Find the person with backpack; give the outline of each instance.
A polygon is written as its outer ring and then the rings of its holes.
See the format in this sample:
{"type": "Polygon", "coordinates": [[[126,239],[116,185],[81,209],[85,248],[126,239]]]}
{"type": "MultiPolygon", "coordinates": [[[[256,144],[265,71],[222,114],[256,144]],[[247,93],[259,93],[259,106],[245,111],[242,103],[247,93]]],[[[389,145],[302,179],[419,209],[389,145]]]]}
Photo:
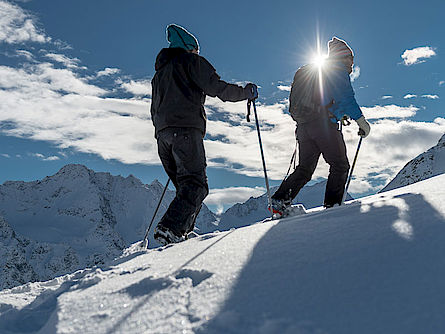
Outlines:
{"type": "Polygon", "coordinates": [[[314,64],[305,65],[296,71],[291,89],[289,111],[292,117],[297,122],[296,136],[298,143],[298,149],[299,163],[294,172],[283,180],[280,186],[272,197],[272,212],[280,216],[286,215],[286,210],[303,186],[311,180],[321,154],[330,167],[324,198],[324,207],[328,208],[341,204],[348,173],[350,167],[346,153],[346,147],[341,130],[341,124],[349,117],[356,121],[359,127],[359,135],[364,138],[370,133],[370,126],[363,115],[360,108],[355,99],[349,75],[352,73],[354,57],[354,53],[347,43],[334,36],[328,43],[328,57],[322,67],[314,64]]]}
{"type": "Polygon", "coordinates": [[[171,23],[166,30],[169,47],[161,50],[157,56],[155,64],[155,74],[152,80],[152,95],[151,114],[158,146],[158,154],[166,172],[176,188],[176,195],[155,229],[154,238],[163,245],[181,241],[193,230],[196,217],[209,190],[206,173],[206,158],[204,149],[203,140],[206,130],[206,117],[204,106],[206,95],[219,98],[223,101],[232,101],[253,100],[258,97],[257,86],[249,83],[243,87],[222,81],[214,68],[205,58],[199,55],[199,45],[197,39],[183,27],[171,23]]]}

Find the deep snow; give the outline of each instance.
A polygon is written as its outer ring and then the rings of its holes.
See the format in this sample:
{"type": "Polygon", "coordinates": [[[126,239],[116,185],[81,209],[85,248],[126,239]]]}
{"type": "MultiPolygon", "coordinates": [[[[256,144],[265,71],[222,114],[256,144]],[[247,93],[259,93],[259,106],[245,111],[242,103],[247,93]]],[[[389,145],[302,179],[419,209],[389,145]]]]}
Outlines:
{"type": "Polygon", "coordinates": [[[107,266],[86,269],[45,282],[32,283],[0,292],[0,333],[313,333],[444,333],[445,273],[445,175],[440,175],[412,185],[349,202],[344,206],[326,210],[312,209],[309,214],[201,236],[163,249],[139,251],[136,244],[107,266]]]}

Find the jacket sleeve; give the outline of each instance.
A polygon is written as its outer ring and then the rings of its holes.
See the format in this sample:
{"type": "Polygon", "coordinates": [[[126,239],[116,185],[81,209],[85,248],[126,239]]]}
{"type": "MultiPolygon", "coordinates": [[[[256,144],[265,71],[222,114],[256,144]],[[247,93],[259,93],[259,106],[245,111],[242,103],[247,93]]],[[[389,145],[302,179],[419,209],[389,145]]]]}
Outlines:
{"type": "Polygon", "coordinates": [[[332,83],[332,96],[334,103],[330,109],[330,110],[338,119],[342,119],[343,115],[347,115],[354,120],[356,120],[362,116],[362,112],[357,102],[356,101],[354,92],[351,84],[349,74],[345,71],[338,71],[335,76],[335,78],[332,83]]]}
{"type": "Polygon", "coordinates": [[[223,81],[217,73],[213,66],[203,57],[197,55],[193,55],[194,59],[190,63],[189,70],[191,78],[199,88],[203,90],[206,95],[220,98],[223,102],[228,101],[235,102],[247,99],[246,93],[243,87],[223,81]]]}

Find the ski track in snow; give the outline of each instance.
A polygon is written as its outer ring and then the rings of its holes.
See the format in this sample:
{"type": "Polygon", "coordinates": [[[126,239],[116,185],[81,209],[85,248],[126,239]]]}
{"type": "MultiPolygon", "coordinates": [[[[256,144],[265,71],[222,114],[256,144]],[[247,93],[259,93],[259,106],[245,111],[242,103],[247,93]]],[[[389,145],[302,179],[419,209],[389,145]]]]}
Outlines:
{"type": "Polygon", "coordinates": [[[169,247],[141,251],[136,243],[119,258],[105,266],[82,270],[45,282],[30,283],[0,292],[0,333],[263,333],[444,333],[445,277],[445,191],[445,174],[402,188],[353,201],[344,206],[327,210],[311,209],[308,214],[200,236],[169,247]]]}

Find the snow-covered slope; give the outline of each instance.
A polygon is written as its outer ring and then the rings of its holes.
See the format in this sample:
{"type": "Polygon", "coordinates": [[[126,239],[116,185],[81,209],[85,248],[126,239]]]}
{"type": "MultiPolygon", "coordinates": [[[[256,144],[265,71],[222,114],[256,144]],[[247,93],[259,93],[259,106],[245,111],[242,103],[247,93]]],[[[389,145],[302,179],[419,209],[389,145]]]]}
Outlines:
{"type": "MultiPolygon", "coordinates": [[[[251,197],[250,199],[243,203],[236,204],[227,210],[221,215],[218,227],[220,231],[229,229],[233,227],[239,227],[246,226],[264,219],[271,216],[267,208],[267,194],[263,194],[262,196],[256,197],[251,197]]],[[[299,203],[303,204],[308,209],[323,205],[325,191],[327,180],[314,184],[304,186],[293,201],[294,204],[299,203]]],[[[278,188],[274,186],[271,190],[272,195],[278,188]]],[[[348,193],[347,200],[353,199],[348,193]]]]}
{"type": "Polygon", "coordinates": [[[126,250],[122,257],[106,265],[84,270],[45,282],[28,284],[0,292],[0,333],[267,333],[370,333],[445,333],[445,319],[443,312],[445,300],[445,202],[445,174],[412,185],[350,202],[343,206],[327,210],[313,209],[309,214],[202,236],[166,248],[141,251],[135,246],[126,250]]]}
{"type": "Polygon", "coordinates": [[[445,133],[440,139],[437,145],[408,162],[389,184],[384,187],[380,192],[382,192],[398,188],[404,186],[441,174],[445,173],[445,133]]]}
{"type": "MultiPolygon", "coordinates": [[[[0,186],[0,215],[5,219],[0,219],[0,261],[2,268],[0,275],[0,288],[10,287],[30,281],[45,280],[79,269],[100,264],[119,256],[124,248],[142,238],[164,188],[157,180],[150,185],[143,185],[140,180],[132,176],[127,177],[113,176],[108,173],[97,173],[81,165],[67,165],[56,174],[40,181],[28,182],[6,182],[0,186]]],[[[197,221],[197,227],[204,231],[214,229],[215,216],[204,206],[201,214],[197,221]]],[[[158,216],[159,219],[174,196],[174,192],[168,189],[158,216]]]]}

